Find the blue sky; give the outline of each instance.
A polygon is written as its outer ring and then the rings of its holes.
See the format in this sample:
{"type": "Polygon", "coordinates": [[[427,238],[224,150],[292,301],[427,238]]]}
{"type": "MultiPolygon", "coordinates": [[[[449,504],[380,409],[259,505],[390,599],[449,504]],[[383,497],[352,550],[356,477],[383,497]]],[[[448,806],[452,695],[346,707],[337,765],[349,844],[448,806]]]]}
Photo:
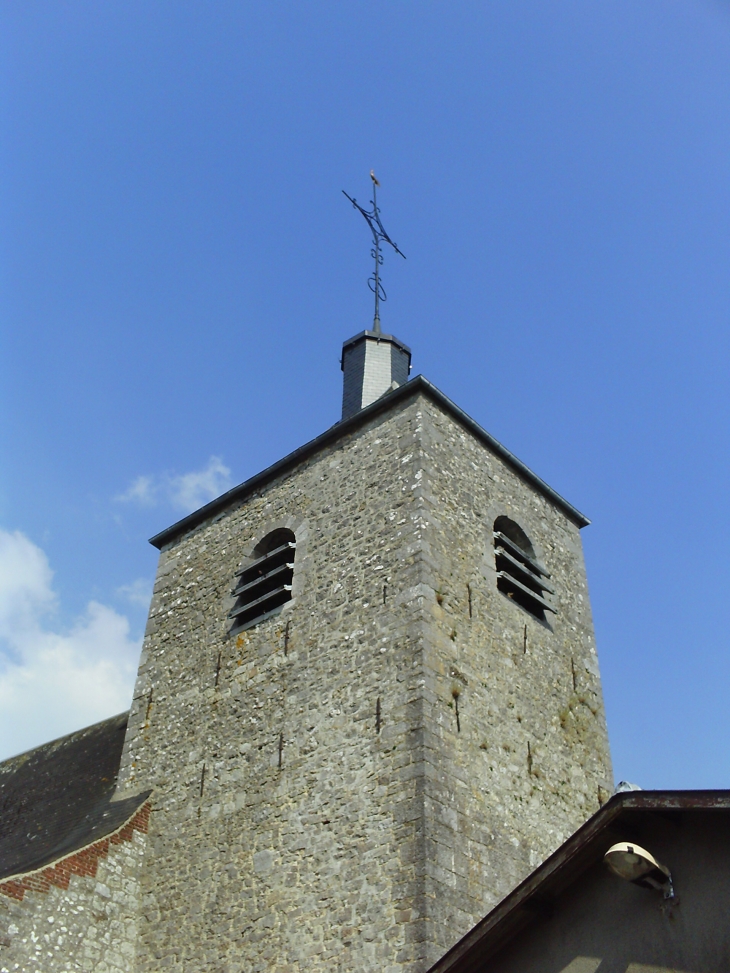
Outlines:
{"type": "Polygon", "coordinates": [[[651,788],[730,786],[728,588],[728,374],[730,293],[730,4],[703,0],[595,0],[413,3],[74,2],[22,0],[1,7],[0,214],[2,345],[0,427],[0,758],[127,707],[157,558],[146,539],[191,509],[321,432],[339,417],[341,342],[367,325],[371,316],[368,230],[340,191],[368,200],[370,167],[378,173],[384,224],[409,259],[385,256],[383,326],[413,347],[413,365],[594,521],[583,532],[616,774],[651,788]]]}

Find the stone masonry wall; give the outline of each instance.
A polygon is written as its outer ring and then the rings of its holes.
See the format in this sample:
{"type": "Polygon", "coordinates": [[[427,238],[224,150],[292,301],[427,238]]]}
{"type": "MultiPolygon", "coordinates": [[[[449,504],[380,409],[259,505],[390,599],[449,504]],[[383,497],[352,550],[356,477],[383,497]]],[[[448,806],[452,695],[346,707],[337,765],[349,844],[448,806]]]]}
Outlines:
{"type": "Polygon", "coordinates": [[[422,721],[420,643],[425,594],[419,589],[421,532],[415,404],[409,403],[359,429],[217,518],[176,541],[161,557],[120,774],[120,787],[155,787],[156,802],[141,882],[144,896],[137,973],[165,970],[226,971],[385,971],[423,969],[419,902],[422,897],[420,770],[416,736],[422,721]],[[288,526],[297,536],[293,599],[280,614],[233,638],[229,636],[230,591],[245,559],[264,534],[288,526]]]}
{"type": "Polygon", "coordinates": [[[136,973],[166,970],[413,973],[424,970],[596,808],[611,780],[578,529],[427,398],[420,394],[399,403],[170,545],[162,552],[120,774],[120,790],[154,787],[156,802],[141,880],[142,897],[136,973]],[[278,615],[233,638],[227,618],[234,579],[258,540],[277,527],[290,527],[297,537],[293,598],[278,615]],[[495,589],[492,538],[494,516],[509,511],[528,533],[556,581],[560,610],[550,630],[507,600],[495,589]]]}
{"type": "Polygon", "coordinates": [[[424,582],[436,595],[427,601],[427,644],[425,650],[426,853],[429,962],[434,962],[601,806],[613,790],[612,773],[586,577],[578,528],[558,509],[428,399],[421,404],[424,496],[424,582]],[[502,514],[517,522],[530,537],[539,559],[550,571],[556,611],[544,624],[497,589],[492,524],[502,514]]]}
{"type": "Polygon", "coordinates": [[[133,973],[137,920],[139,905],[137,874],[145,845],[150,806],[144,806],[126,826],[115,834],[42,870],[16,880],[0,884],[0,973],[133,973]]]}

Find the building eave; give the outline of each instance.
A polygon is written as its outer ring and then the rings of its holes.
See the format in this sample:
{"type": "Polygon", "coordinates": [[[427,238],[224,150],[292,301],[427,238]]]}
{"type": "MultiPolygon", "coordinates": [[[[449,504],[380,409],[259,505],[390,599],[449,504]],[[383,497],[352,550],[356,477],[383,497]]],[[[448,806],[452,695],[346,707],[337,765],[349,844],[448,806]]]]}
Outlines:
{"type": "Polygon", "coordinates": [[[426,395],[505,462],[516,473],[558,508],[580,528],[590,525],[590,520],[553,489],[426,378],[419,375],[400,387],[386,394],[348,419],[338,422],[317,437],[253,476],[152,537],[149,543],[160,549],[207,520],[211,519],[233,503],[239,501],[309,458],[327,446],[353,431],[377,415],[420,393],[426,395]]]}
{"type": "Polygon", "coordinates": [[[0,762],[0,805],[4,812],[0,834],[0,884],[40,872],[54,863],[77,853],[122,828],[147,800],[149,791],[114,800],[117,777],[128,720],[125,712],[0,762]]]}
{"type": "Polygon", "coordinates": [[[537,919],[550,914],[553,902],[560,893],[580,878],[584,872],[602,858],[608,844],[622,837],[622,832],[635,814],[698,811],[730,811],[730,790],[710,791],[630,791],[616,794],[556,851],[429,969],[428,973],[477,973],[523,930],[537,919]]]}

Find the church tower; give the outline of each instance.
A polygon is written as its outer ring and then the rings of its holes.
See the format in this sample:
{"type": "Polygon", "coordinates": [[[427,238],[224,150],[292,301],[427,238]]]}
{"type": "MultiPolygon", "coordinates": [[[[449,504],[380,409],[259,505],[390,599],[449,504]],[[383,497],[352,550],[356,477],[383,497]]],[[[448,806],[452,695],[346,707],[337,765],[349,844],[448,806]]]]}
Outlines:
{"type": "Polygon", "coordinates": [[[587,818],[612,791],[611,767],[580,533],[588,520],[422,376],[408,380],[410,350],[394,337],[373,331],[353,337],[343,348],[343,419],[324,434],[153,538],[160,560],[119,777],[118,797],[152,790],[148,843],[140,871],[140,907],[135,971],[422,973],[587,818]]]}

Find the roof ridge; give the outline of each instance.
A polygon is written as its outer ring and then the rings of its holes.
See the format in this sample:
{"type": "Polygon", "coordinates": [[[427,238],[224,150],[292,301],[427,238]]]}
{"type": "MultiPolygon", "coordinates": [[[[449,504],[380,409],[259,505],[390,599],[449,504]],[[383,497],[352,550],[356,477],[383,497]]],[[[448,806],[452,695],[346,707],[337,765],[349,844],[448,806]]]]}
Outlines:
{"type": "Polygon", "coordinates": [[[457,421],[480,439],[518,474],[556,505],[579,527],[587,526],[591,521],[543,480],[426,378],[418,374],[408,382],[388,392],[347,419],[339,421],[322,433],[264,469],[150,538],[150,543],[160,549],[180,535],[219,513],[231,503],[289,469],[379,413],[420,391],[427,394],[457,421]]]}
{"type": "Polygon", "coordinates": [[[29,749],[10,756],[0,761],[0,773],[2,773],[5,765],[22,758],[27,758],[45,748],[70,740],[71,738],[96,729],[106,724],[110,724],[122,719],[128,720],[130,711],[127,710],[120,713],[66,734],[50,740],[29,749]]]}

